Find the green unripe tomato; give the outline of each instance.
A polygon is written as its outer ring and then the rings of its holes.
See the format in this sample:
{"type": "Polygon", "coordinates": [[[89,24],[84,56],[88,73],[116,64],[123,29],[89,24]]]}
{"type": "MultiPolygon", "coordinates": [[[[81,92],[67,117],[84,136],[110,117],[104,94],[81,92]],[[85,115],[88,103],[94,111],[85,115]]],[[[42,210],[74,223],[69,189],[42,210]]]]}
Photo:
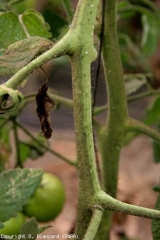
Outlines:
{"type": "Polygon", "coordinates": [[[20,230],[22,226],[25,221],[25,216],[21,213],[17,213],[17,216],[15,217],[10,218],[10,219],[5,222],[2,223],[4,224],[3,228],[0,228],[0,234],[9,235],[16,235],[20,233],[20,230]]]}
{"type": "Polygon", "coordinates": [[[38,220],[36,221],[44,222],[52,220],[58,216],[62,209],[64,205],[65,199],[65,192],[64,187],[62,183],[55,175],[48,173],[44,173],[42,177],[42,180],[39,186],[36,190],[33,196],[32,196],[24,207],[24,213],[30,217],[34,217],[38,220]]]}

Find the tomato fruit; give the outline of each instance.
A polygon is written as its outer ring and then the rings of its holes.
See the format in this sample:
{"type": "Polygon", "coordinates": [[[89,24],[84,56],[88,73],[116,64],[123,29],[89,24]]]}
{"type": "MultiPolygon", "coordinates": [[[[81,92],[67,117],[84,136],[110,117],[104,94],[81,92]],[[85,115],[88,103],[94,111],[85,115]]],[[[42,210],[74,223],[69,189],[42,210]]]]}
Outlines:
{"type": "Polygon", "coordinates": [[[0,228],[0,234],[9,235],[15,235],[20,233],[20,230],[22,226],[25,221],[25,216],[21,213],[18,212],[16,217],[13,217],[8,220],[5,222],[2,223],[4,224],[3,228],[0,228]]]}
{"type": "Polygon", "coordinates": [[[65,192],[64,187],[62,183],[55,175],[48,173],[44,173],[40,184],[33,195],[24,207],[24,213],[30,217],[34,217],[38,220],[36,221],[44,222],[52,220],[57,217],[57,216],[61,211],[63,207],[65,200],[65,192]]]}

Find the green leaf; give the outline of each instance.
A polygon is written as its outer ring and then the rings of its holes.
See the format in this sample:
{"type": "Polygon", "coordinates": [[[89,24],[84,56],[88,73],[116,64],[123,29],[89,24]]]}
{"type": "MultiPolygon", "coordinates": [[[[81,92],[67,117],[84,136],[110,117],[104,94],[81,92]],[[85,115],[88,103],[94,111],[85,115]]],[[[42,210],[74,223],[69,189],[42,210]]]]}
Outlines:
{"type": "Polygon", "coordinates": [[[149,108],[146,109],[146,116],[144,120],[144,123],[148,125],[151,125],[157,122],[160,116],[160,97],[158,97],[155,99],[154,100],[149,107],[149,108]]]}
{"type": "Polygon", "coordinates": [[[123,64],[125,65],[127,69],[129,68],[133,68],[133,69],[137,68],[140,69],[145,72],[149,72],[151,69],[150,70],[150,65],[148,59],[146,59],[146,57],[142,52],[138,46],[134,43],[128,35],[122,33],[118,33],[119,44],[120,48],[121,56],[123,64]]]}
{"type": "Polygon", "coordinates": [[[3,221],[7,221],[10,217],[16,216],[15,215],[17,211],[21,211],[23,206],[27,201],[33,194],[35,190],[38,186],[41,180],[42,175],[44,170],[40,169],[13,169],[4,172],[0,174],[0,221],[5,222],[3,221]]]}
{"type": "Polygon", "coordinates": [[[156,5],[155,3],[150,0],[130,0],[130,1],[133,5],[137,5],[146,7],[146,8],[151,10],[155,12],[158,12],[159,10],[156,5]]]}
{"type": "Polygon", "coordinates": [[[125,83],[126,95],[128,95],[135,92],[139,89],[146,84],[147,81],[144,75],[142,75],[138,77],[133,78],[133,74],[131,80],[129,75],[127,80],[127,74],[125,77],[125,83]]]}
{"type": "Polygon", "coordinates": [[[18,15],[13,12],[8,11],[4,13],[0,13],[0,36],[1,34],[0,43],[0,48],[5,48],[9,46],[11,44],[15,42],[27,38],[25,37],[34,36],[38,36],[48,38],[49,38],[53,35],[49,32],[50,28],[50,27],[48,23],[46,23],[43,17],[40,13],[35,10],[26,10],[22,15],[18,15]]]}
{"type": "Polygon", "coordinates": [[[152,144],[153,148],[153,154],[155,163],[160,163],[160,142],[158,142],[154,140],[152,144]]]}
{"type": "MultiPolygon", "coordinates": [[[[41,147],[40,146],[36,141],[33,140],[28,142],[28,146],[30,147],[30,156],[28,156],[32,159],[36,159],[41,156],[43,156],[46,152],[47,150],[45,148],[41,147]]],[[[50,145],[49,144],[49,143],[45,138],[40,135],[39,134],[36,138],[37,141],[45,145],[46,146],[50,145]]]]}
{"type": "Polygon", "coordinates": [[[0,75],[4,76],[8,75],[12,75],[14,74],[19,70],[26,65],[35,58],[40,55],[44,52],[50,49],[53,45],[53,43],[49,40],[45,38],[37,37],[29,37],[31,38],[24,39],[10,45],[7,49],[4,55],[0,56],[0,75]]]}
{"type": "MultiPolygon", "coordinates": [[[[152,144],[153,150],[153,154],[155,163],[159,163],[160,161],[160,142],[159,142],[155,140],[153,140],[152,144]]],[[[160,119],[158,119],[157,128],[158,126],[158,132],[160,132],[160,119]]]]}
{"type": "Polygon", "coordinates": [[[160,184],[159,184],[155,186],[154,185],[153,190],[160,193],[160,184]]]}
{"type": "Polygon", "coordinates": [[[0,13],[0,48],[5,48],[11,44],[12,43],[22,39],[26,38],[26,35],[23,29],[21,24],[18,19],[18,17],[15,13],[11,12],[0,13]]]}
{"type": "Polygon", "coordinates": [[[21,235],[25,235],[25,240],[35,239],[37,238],[37,234],[39,234],[50,227],[52,226],[44,226],[40,228],[38,228],[38,226],[37,222],[35,218],[33,218],[29,219],[29,220],[25,222],[20,231],[20,232],[21,235]]]}
{"type": "Polygon", "coordinates": [[[43,226],[39,228],[38,229],[38,234],[42,233],[42,232],[51,227],[53,226],[50,225],[46,225],[48,226],[43,226]]]}
{"type": "Polygon", "coordinates": [[[29,159],[30,153],[31,152],[29,146],[24,143],[20,141],[19,144],[19,148],[20,154],[19,152],[20,156],[20,162],[23,164],[27,159],[28,157],[29,159]]]}
{"type": "MultiPolygon", "coordinates": [[[[42,147],[40,147],[40,146],[36,141],[32,140],[30,141],[24,142],[20,141],[20,146],[19,144],[20,150],[20,157],[22,164],[27,158],[36,159],[39,157],[44,155],[46,151],[46,149],[42,147]]],[[[44,144],[44,145],[48,145],[48,143],[45,138],[41,137],[42,136],[38,136],[36,137],[37,141],[38,141],[44,144]]]]}
{"type": "Polygon", "coordinates": [[[160,34],[160,17],[159,19],[158,15],[152,14],[143,14],[142,17],[142,21],[143,31],[142,40],[141,44],[143,52],[148,56],[149,56],[154,53],[157,47],[160,34]]]}
{"type": "MultiPolygon", "coordinates": [[[[152,232],[153,240],[160,240],[160,220],[154,220],[156,219],[152,220],[152,232]]],[[[158,196],[157,201],[154,208],[156,210],[160,210],[160,196],[158,196]]]]}
{"type": "Polygon", "coordinates": [[[9,3],[9,4],[13,4],[23,2],[27,0],[10,0],[9,3]]]}
{"type": "Polygon", "coordinates": [[[38,226],[37,222],[35,218],[33,218],[29,219],[29,220],[25,222],[20,231],[20,234],[25,235],[26,238],[24,239],[36,239],[37,237],[38,230],[38,226]]]}
{"type": "Polygon", "coordinates": [[[10,126],[6,125],[1,128],[0,129],[0,172],[4,171],[5,167],[5,165],[8,161],[11,153],[10,136],[10,132],[9,130],[10,126]]]}
{"type": "Polygon", "coordinates": [[[128,6],[131,5],[129,1],[127,0],[123,0],[125,1],[118,1],[118,12],[121,12],[120,17],[121,19],[125,18],[129,18],[134,16],[135,15],[135,11],[131,10],[133,9],[128,9],[128,6]],[[122,13],[121,11],[122,9],[122,13]]]}
{"type": "MultiPolygon", "coordinates": [[[[43,15],[46,21],[49,23],[51,30],[53,38],[56,38],[56,40],[58,36],[58,39],[61,32],[61,31],[64,27],[68,28],[66,26],[68,23],[60,16],[61,15],[57,13],[57,7],[55,10],[50,8],[46,8],[43,13],[43,15]]],[[[62,10],[62,5],[61,8],[62,10]]],[[[61,2],[60,0],[59,2],[61,2]]]]}
{"type": "Polygon", "coordinates": [[[38,36],[48,38],[52,37],[52,34],[49,32],[50,28],[49,24],[45,22],[44,18],[43,17],[40,13],[35,10],[30,9],[25,11],[22,16],[22,20],[27,30],[31,37],[32,36],[38,36]]]}

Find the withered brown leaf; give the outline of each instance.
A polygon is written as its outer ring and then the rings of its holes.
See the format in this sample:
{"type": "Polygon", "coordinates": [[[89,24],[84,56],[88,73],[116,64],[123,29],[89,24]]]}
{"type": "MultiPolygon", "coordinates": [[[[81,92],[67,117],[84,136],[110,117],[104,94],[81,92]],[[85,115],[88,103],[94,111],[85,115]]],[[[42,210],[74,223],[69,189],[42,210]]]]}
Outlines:
{"type": "Polygon", "coordinates": [[[49,139],[52,135],[52,126],[50,116],[50,109],[55,105],[54,103],[47,93],[48,87],[46,83],[42,85],[41,85],[37,93],[36,97],[37,109],[36,108],[37,114],[38,116],[41,124],[42,134],[46,139],[49,139]]]}

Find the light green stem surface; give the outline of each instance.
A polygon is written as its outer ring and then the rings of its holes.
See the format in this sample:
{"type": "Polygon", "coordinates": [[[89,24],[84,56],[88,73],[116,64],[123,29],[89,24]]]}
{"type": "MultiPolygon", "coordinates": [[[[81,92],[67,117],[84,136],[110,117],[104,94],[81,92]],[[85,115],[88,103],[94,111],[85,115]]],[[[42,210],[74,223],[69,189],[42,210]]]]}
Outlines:
{"type": "MultiPolygon", "coordinates": [[[[105,7],[104,35],[103,44],[102,54],[106,80],[107,87],[108,105],[108,114],[106,124],[99,133],[99,142],[102,159],[103,183],[103,188],[105,192],[115,198],[116,196],[117,186],[118,170],[120,153],[124,136],[125,130],[125,122],[128,117],[128,113],[126,96],[123,78],[123,71],[120,56],[117,35],[116,17],[117,15],[117,0],[106,0],[105,7]]],[[[99,239],[109,239],[109,231],[111,224],[111,212],[105,212],[102,219],[99,230],[98,235],[99,239]]]]}
{"type": "Polygon", "coordinates": [[[98,193],[95,199],[95,202],[97,202],[99,206],[106,210],[115,211],[121,213],[132,215],[139,216],[152,219],[160,219],[160,211],[155,210],[133,205],[121,202],[121,201],[115,199],[108,195],[103,192],[98,193]]]}
{"type": "Polygon", "coordinates": [[[93,211],[93,213],[91,221],[89,226],[87,230],[83,239],[84,240],[94,240],[95,238],[95,237],[97,231],[102,217],[103,211],[102,209],[95,208],[93,211]]]}
{"type": "Polygon", "coordinates": [[[144,124],[144,123],[134,119],[130,118],[129,117],[127,124],[127,128],[125,128],[129,131],[133,131],[144,134],[145,135],[146,135],[151,138],[159,142],[160,142],[160,133],[154,129],[144,124]]]}
{"type": "Polygon", "coordinates": [[[100,190],[97,176],[95,160],[94,143],[93,139],[92,120],[92,109],[91,86],[91,62],[95,60],[96,54],[95,50],[93,46],[93,28],[97,12],[98,0],[83,0],[79,1],[72,25],[71,26],[71,31],[75,32],[75,36],[77,43],[73,56],[71,57],[72,71],[73,93],[73,101],[74,117],[76,138],[77,152],[77,156],[79,176],[79,185],[78,206],[77,225],[76,232],[81,240],[83,238],[92,218],[91,204],[93,197],[96,192],[100,190]]]}

